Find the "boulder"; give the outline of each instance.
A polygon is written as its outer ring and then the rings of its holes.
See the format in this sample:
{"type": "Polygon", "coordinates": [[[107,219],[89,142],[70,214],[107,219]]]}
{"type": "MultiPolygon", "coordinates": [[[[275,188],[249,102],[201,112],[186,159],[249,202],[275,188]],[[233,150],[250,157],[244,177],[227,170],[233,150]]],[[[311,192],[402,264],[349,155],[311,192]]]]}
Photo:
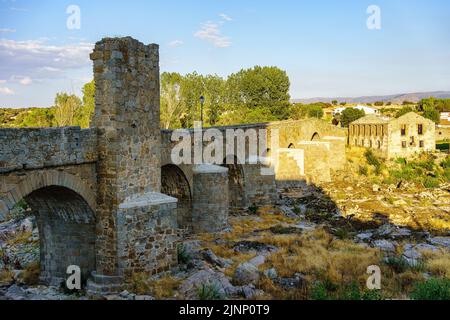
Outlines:
{"type": "Polygon", "coordinates": [[[255,267],[259,267],[261,265],[265,263],[265,256],[261,255],[259,255],[253,258],[249,261],[247,262],[249,263],[255,266],[255,267]]]}
{"type": "Polygon", "coordinates": [[[233,283],[237,285],[243,285],[256,284],[259,280],[260,276],[259,274],[259,270],[253,264],[247,263],[241,263],[237,268],[234,274],[233,279],[233,283]]]}
{"type": "Polygon", "coordinates": [[[198,299],[198,290],[205,285],[216,286],[218,290],[220,295],[225,297],[235,295],[238,290],[232,285],[228,279],[223,273],[217,272],[209,268],[207,268],[195,272],[182,283],[179,288],[179,292],[183,295],[185,299],[193,300],[198,299]]]}
{"type": "Polygon", "coordinates": [[[447,248],[448,249],[450,249],[450,237],[433,237],[435,238],[430,238],[428,241],[430,244],[447,248]]]}
{"type": "Polygon", "coordinates": [[[373,246],[380,249],[381,250],[387,252],[395,252],[395,244],[387,240],[376,240],[372,242],[372,244],[373,246]]]}
{"type": "Polygon", "coordinates": [[[275,268],[270,268],[272,269],[268,269],[263,272],[263,273],[267,278],[272,279],[272,280],[277,278],[278,276],[277,272],[275,268]]]}

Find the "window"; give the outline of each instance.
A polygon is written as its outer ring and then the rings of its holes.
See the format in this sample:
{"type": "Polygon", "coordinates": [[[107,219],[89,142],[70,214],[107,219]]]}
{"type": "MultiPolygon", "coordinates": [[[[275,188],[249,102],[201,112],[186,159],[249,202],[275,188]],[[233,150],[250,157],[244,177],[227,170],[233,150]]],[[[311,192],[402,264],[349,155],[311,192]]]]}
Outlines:
{"type": "Polygon", "coordinates": [[[401,136],[406,136],[406,125],[402,125],[401,128],[401,136]]]}
{"type": "Polygon", "coordinates": [[[358,141],[359,140],[355,139],[355,146],[358,146],[358,141]]]}
{"type": "Polygon", "coordinates": [[[420,140],[422,141],[419,142],[420,148],[424,148],[424,141],[420,140]]]}
{"type": "Polygon", "coordinates": [[[381,149],[381,141],[378,141],[378,149],[381,149]]]}
{"type": "Polygon", "coordinates": [[[406,148],[407,146],[407,145],[406,141],[402,141],[402,148],[406,148]]]}
{"type": "Polygon", "coordinates": [[[411,146],[415,145],[415,140],[414,136],[411,136],[410,139],[410,144],[411,146]]]}
{"type": "Polygon", "coordinates": [[[361,142],[361,146],[364,147],[364,143],[365,144],[363,139],[361,142]]]}
{"type": "Polygon", "coordinates": [[[418,133],[419,135],[423,135],[423,125],[422,124],[418,124],[418,133]]]}
{"type": "Polygon", "coordinates": [[[373,145],[372,140],[371,139],[369,143],[370,147],[371,149],[373,145]]]}

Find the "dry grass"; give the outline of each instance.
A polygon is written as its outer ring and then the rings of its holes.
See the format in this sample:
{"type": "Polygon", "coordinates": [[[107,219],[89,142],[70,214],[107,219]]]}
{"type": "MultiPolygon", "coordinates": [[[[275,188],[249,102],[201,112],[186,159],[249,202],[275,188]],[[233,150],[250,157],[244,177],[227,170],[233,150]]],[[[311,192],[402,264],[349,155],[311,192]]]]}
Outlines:
{"type": "Polygon", "coordinates": [[[33,262],[26,267],[20,277],[22,282],[25,284],[32,286],[34,285],[38,285],[40,281],[39,277],[40,275],[40,263],[38,262],[33,262]]]}
{"type": "Polygon", "coordinates": [[[164,299],[171,298],[175,296],[176,289],[180,286],[181,280],[174,278],[170,276],[164,276],[156,280],[150,279],[148,274],[144,273],[134,273],[128,280],[128,287],[131,292],[140,295],[151,295],[159,300],[164,299]]]}
{"type": "Polygon", "coordinates": [[[9,246],[10,245],[14,245],[31,243],[34,242],[29,239],[32,237],[32,232],[21,232],[23,233],[18,234],[15,238],[11,239],[7,242],[9,246]]]}
{"type": "Polygon", "coordinates": [[[14,278],[14,273],[10,270],[5,269],[0,271],[0,285],[8,285],[13,282],[14,278]]]}
{"type": "Polygon", "coordinates": [[[446,252],[440,252],[424,251],[423,254],[426,260],[425,264],[425,268],[431,273],[436,276],[445,278],[450,279],[450,253],[446,252]]]}
{"type": "Polygon", "coordinates": [[[366,278],[366,271],[368,266],[379,263],[380,257],[378,249],[365,248],[346,240],[333,240],[332,236],[322,229],[318,229],[300,236],[294,241],[292,241],[292,236],[288,236],[287,246],[283,247],[277,252],[271,255],[267,260],[263,268],[268,268],[275,267],[279,275],[283,277],[291,277],[296,273],[301,273],[311,280],[330,280],[334,282],[344,282],[359,281],[366,278]]]}

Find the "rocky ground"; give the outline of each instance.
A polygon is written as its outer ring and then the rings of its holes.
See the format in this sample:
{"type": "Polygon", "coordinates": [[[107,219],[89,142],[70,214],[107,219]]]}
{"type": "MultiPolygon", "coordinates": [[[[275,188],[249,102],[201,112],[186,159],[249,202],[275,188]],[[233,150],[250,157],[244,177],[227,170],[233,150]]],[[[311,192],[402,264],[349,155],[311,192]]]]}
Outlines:
{"type": "MultiPolygon", "coordinates": [[[[335,175],[333,182],[319,185],[304,185],[298,188],[280,189],[280,201],[275,206],[255,208],[233,213],[230,218],[230,228],[219,234],[205,234],[188,237],[179,248],[179,266],[168,272],[150,278],[143,274],[137,274],[128,280],[128,290],[116,295],[95,298],[115,300],[192,299],[409,299],[416,285],[430,279],[450,279],[450,183],[442,183],[439,187],[428,189],[414,183],[381,184],[368,177],[358,175],[350,169],[335,175]],[[374,293],[366,289],[367,269],[370,265],[380,266],[382,276],[382,288],[374,293]]],[[[24,218],[0,224],[0,271],[0,299],[28,300],[89,299],[82,294],[70,295],[56,288],[37,286],[36,264],[39,255],[37,230],[33,218],[24,218]]]]}

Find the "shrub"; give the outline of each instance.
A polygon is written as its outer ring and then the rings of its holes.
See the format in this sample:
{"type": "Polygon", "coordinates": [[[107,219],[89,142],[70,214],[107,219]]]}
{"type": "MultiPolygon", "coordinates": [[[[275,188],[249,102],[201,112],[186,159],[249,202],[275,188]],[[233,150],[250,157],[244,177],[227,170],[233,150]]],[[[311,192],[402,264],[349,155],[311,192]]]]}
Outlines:
{"type": "Polygon", "coordinates": [[[364,155],[368,164],[375,167],[375,170],[376,174],[380,174],[381,172],[381,163],[377,157],[375,155],[372,150],[367,150],[364,155]]]}
{"type": "Polygon", "coordinates": [[[151,287],[149,283],[149,279],[148,274],[144,273],[135,273],[131,275],[131,277],[127,280],[129,290],[134,293],[140,295],[150,294],[151,292],[151,287]]]}
{"type": "Polygon", "coordinates": [[[182,264],[188,264],[192,259],[190,252],[189,252],[184,244],[180,244],[177,246],[177,250],[178,262],[182,264]]]}
{"type": "Polygon", "coordinates": [[[426,188],[431,189],[439,187],[440,183],[439,179],[432,177],[428,176],[424,178],[423,185],[426,188]]]}
{"type": "Polygon", "coordinates": [[[368,167],[366,166],[359,166],[359,174],[362,175],[367,176],[368,174],[368,167]]]}
{"type": "Polygon", "coordinates": [[[450,300],[450,279],[444,279],[432,278],[424,282],[416,284],[411,294],[411,298],[415,300],[450,300]]]}
{"type": "Polygon", "coordinates": [[[392,268],[396,273],[402,273],[408,270],[409,266],[408,262],[402,257],[394,256],[390,256],[392,257],[387,257],[385,261],[385,264],[392,268]]]}
{"type": "Polygon", "coordinates": [[[198,286],[197,292],[199,300],[221,300],[225,299],[225,296],[221,292],[219,285],[216,283],[211,284],[207,283],[208,284],[202,284],[199,288],[198,286]]]}
{"type": "Polygon", "coordinates": [[[310,298],[313,300],[329,300],[329,298],[327,290],[325,287],[325,285],[319,282],[315,284],[310,293],[310,298]]]}
{"type": "Polygon", "coordinates": [[[248,207],[249,214],[250,213],[254,215],[256,215],[259,209],[259,207],[255,204],[251,205],[253,206],[248,207]]]}
{"type": "Polygon", "coordinates": [[[11,270],[3,269],[5,270],[0,270],[0,285],[7,285],[11,284],[14,280],[14,274],[11,270]]]}

